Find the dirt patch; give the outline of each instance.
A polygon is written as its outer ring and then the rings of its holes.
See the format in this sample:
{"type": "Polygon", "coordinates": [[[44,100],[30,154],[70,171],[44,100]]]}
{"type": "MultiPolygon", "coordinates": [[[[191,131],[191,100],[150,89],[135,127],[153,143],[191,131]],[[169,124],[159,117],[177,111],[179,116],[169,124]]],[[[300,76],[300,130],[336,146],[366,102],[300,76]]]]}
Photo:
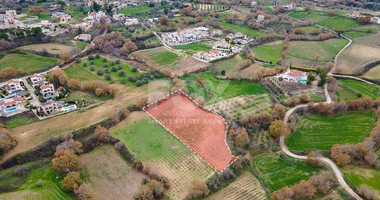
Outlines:
{"type": "Polygon", "coordinates": [[[272,46],[280,45],[284,43],[283,42],[282,40],[276,40],[278,41],[274,41],[267,43],[265,43],[265,45],[272,46]]]}
{"type": "Polygon", "coordinates": [[[46,44],[36,44],[24,46],[23,46],[19,48],[22,49],[32,51],[42,52],[44,48],[46,49],[48,53],[53,54],[60,54],[65,52],[69,52],[73,47],[65,45],[60,44],[48,43],[46,44]]]}
{"type": "Polygon", "coordinates": [[[109,145],[110,146],[103,146],[89,153],[85,154],[81,156],[84,166],[86,173],[89,176],[88,181],[97,193],[96,199],[115,199],[113,200],[122,199],[128,199],[132,200],[136,192],[138,192],[140,186],[143,178],[147,178],[145,175],[135,170],[128,165],[119,155],[117,151],[113,147],[109,145]]]}
{"type": "Polygon", "coordinates": [[[170,132],[199,155],[218,171],[221,172],[233,162],[236,158],[232,156],[226,143],[225,144],[226,130],[226,125],[222,117],[200,107],[184,94],[180,91],[177,91],[170,96],[144,108],[148,113],[158,121],[170,132]]]}
{"type": "Polygon", "coordinates": [[[203,62],[196,59],[192,57],[189,56],[184,59],[183,59],[176,63],[180,68],[180,70],[178,70],[174,71],[180,75],[183,75],[186,70],[189,73],[191,73],[202,69],[208,66],[208,63],[203,62]]]}

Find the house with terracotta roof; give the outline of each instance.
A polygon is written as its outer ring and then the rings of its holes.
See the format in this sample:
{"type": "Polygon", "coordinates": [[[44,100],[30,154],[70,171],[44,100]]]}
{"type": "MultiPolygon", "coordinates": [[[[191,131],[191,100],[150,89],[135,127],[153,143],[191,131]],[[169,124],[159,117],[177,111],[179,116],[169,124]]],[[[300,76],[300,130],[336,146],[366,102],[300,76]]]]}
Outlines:
{"type": "Polygon", "coordinates": [[[30,76],[29,77],[31,82],[33,87],[34,87],[38,85],[39,86],[43,85],[47,83],[47,80],[45,76],[38,74],[34,74],[30,76]]]}
{"type": "Polygon", "coordinates": [[[50,99],[56,96],[55,89],[54,90],[54,85],[52,84],[46,84],[48,85],[44,85],[42,86],[40,91],[42,95],[45,99],[50,99]]]}
{"type": "Polygon", "coordinates": [[[55,101],[50,100],[46,102],[41,104],[41,108],[46,115],[49,115],[55,113],[60,108],[57,102],[55,101]]]}
{"type": "Polygon", "coordinates": [[[8,117],[25,111],[28,109],[24,108],[24,104],[27,102],[21,97],[13,97],[15,98],[6,99],[8,98],[0,99],[0,116],[4,116],[8,117]]]}
{"type": "Polygon", "coordinates": [[[5,89],[9,95],[10,94],[16,93],[23,90],[24,90],[22,86],[25,84],[19,79],[10,79],[12,80],[8,80],[6,86],[5,84],[5,89]]]}
{"type": "Polygon", "coordinates": [[[293,70],[289,70],[283,74],[283,80],[287,81],[298,82],[304,84],[308,83],[307,82],[307,73],[299,70],[291,69],[293,70]]]}

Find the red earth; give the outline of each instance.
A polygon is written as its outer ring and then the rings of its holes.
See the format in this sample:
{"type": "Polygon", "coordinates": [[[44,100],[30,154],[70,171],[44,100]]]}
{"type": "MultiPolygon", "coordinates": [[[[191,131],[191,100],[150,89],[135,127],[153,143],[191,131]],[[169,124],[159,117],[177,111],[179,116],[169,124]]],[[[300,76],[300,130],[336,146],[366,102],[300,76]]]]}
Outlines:
{"type": "Polygon", "coordinates": [[[170,132],[194,151],[207,162],[216,170],[220,172],[230,165],[236,158],[231,153],[225,141],[226,133],[226,125],[223,118],[201,107],[188,97],[181,91],[177,91],[171,95],[152,104],[143,109],[148,113],[170,132]]]}

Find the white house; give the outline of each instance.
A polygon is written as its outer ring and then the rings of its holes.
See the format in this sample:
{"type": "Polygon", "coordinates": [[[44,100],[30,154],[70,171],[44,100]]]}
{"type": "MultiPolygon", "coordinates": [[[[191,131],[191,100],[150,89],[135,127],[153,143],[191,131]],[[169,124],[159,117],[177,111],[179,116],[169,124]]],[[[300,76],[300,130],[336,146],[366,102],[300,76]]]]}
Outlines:
{"type": "Polygon", "coordinates": [[[91,41],[92,37],[90,34],[81,34],[79,35],[75,37],[74,36],[74,40],[81,41],[85,41],[86,42],[91,41]]]}
{"type": "Polygon", "coordinates": [[[298,83],[306,84],[307,82],[307,73],[305,72],[293,69],[292,70],[288,70],[288,71],[281,75],[285,81],[300,82],[298,83]]]}
{"type": "Polygon", "coordinates": [[[59,108],[58,104],[57,103],[57,102],[50,100],[46,102],[41,104],[41,108],[47,116],[48,115],[55,113],[59,108]]]}
{"type": "Polygon", "coordinates": [[[46,82],[47,84],[47,80],[45,76],[39,74],[35,74],[28,77],[30,78],[33,88],[34,87],[38,85],[40,86],[45,84],[46,82]]]}
{"type": "Polygon", "coordinates": [[[16,17],[17,15],[17,14],[16,10],[9,10],[5,11],[6,16],[11,17],[16,17]]]}
{"type": "Polygon", "coordinates": [[[15,98],[7,99],[0,99],[0,116],[11,116],[18,113],[25,111],[26,109],[23,107],[25,103],[25,100],[21,97],[13,97],[15,98]]]}
{"type": "Polygon", "coordinates": [[[264,15],[258,15],[257,18],[257,22],[261,22],[264,21],[265,17],[264,15]]]}
{"type": "Polygon", "coordinates": [[[43,96],[46,100],[46,98],[51,98],[55,96],[55,92],[54,85],[52,84],[48,84],[46,85],[45,85],[41,87],[41,91],[40,91],[43,96]]]}
{"type": "Polygon", "coordinates": [[[126,27],[127,26],[136,25],[140,22],[139,21],[137,18],[127,18],[125,22],[126,27]]]}
{"type": "Polygon", "coordinates": [[[251,7],[253,7],[257,5],[257,2],[256,1],[252,1],[250,4],[251,7]]]}
{"type": "Polygon", "coordinates": [[[24,83],[20,80],[12,79],[13,80],[8,80],[6,85],[5,86],[5,90],[6,90],[8,94],[10,94],[18,92],[22,90],[24,90],[22,86],[23,84],[24,83]]]}
{"type": "Polygon", "coordinates": [[[72,17],[70,15],[66,14],[62,16],[60,16],[60,23],[67,23],[72,20],[72,17]]]}

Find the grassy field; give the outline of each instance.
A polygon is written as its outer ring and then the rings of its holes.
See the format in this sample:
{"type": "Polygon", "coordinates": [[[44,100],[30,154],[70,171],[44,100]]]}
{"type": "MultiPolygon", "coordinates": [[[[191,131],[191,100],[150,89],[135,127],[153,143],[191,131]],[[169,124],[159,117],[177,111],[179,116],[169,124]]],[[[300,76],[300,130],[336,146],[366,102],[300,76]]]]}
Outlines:
{"type": "Polygon", "coordinates": [[[21,126],[32,123],[36,121],[38,121],[38,119],[36,118],[20,117],[16,118],[13,118],[7,122],[8,123],[4,126],[8,129],[10,129],[21,126]]]}
{"type": "Polygon", "coordinates": [[[329,16],[327,16],[327,12],[314,10],[310,10],[309,12],[301,11],[294,11],[288,14],[290,15],[288,16],[298,19],[310,20],[317,23],[321,22],[329,18],[329,16]]]}
{"type": "Polygon", "coordinates": [[[350,30],[358,26],[358,21],[347,17],[337,16],[333,16],[335,17],[331,17],[317,24],[333,30],[341,30],[345,31],[350,30]]]}
{"type": "Polygon", "coordinates": [[[27,73],[29,73],[35,71],[44,67],[50,66],[55,64],[57,60],[56,58],[52,58],[44,57],[37,55],[29,53],[25,53],[27,54],[9,54],[4,57],[0,60],[0,70],[7,67],[13,67],[16,69],[22,69],[27,73]]]}
{"type": "Polygon", "coordinates": [[[169,178],[171,185],[168,196],[172,199],[182,199],[186,194],[190,185],[190,180],[196,180],[194,179],[205,181],[210,174],[214,173],[211,167],[197,155],[189,149],[182,143],[156,122],[145,112],[134,112],[126,119],[110,130],[111,134],[122,141],[135,156],[138,159],[142,161],[144,165],[148,165],[152,168],[158,169],[160,173],[169,178]]]}
{"type": "Polygon", "coordinates": [[[361,96],[368,96],[375,100],[379,97],[379,93],[380,89],[377,85],[372,85],[359,81],[344,79],[342,79],[338,81],[340,86],[337,92],[338,101],[339,100],[349,100],[358,98],[358,94],[361,94],[361,96]]]}
{"type": "Polygon", "coordinates": [[[113,146],[109,145],[105,145],[107,146],[102,146],[88,153],[81,155],[82,162],[84,163],[83,170],[82,174],[85,174],[85,181],[91,185],[97,193],[97,199],[132,199],[134,194],[137,192],[142,183],[142,178],[147,178],[143,173],[139,172],[134,169],[124,160],[120,156],[113,146]]]}
{"type": "Polygon", "coordinates": [[[48,53],[55,54],[60,54],[65,52],[69,52],[71,50],[72,46],[65,45],[53,43],[48,43],[44,44],[36,44],[28,45],[20,47],[19,48],[19,49],[37,51],[41,52],[44,50],[42,49],[46,49],[48,53]]]}
{"type": "Polygon", "coordinates": [[[364,78],[367,78],[373,80],[380,80],[380,65],[375,65],[377,66],[373,67],[365,73],[363,75],[364,78]]]}
{"type": "Polygon", "coordinates": [[[175,49],[182,50],[184,52],[188,55],[192,55],[198,52],[199,51],[209,51],[211,50],[210,43],[211,42],[205,41],[201,42],[199,42],[183,45],[176,46],[174,47],[175,49]]]}
{"type": "Polygon", "coordinates": [[[183,57],[177,54],[167,50],[166,48],[162,47],[161,48],[151,49],[152,50],[143,51],[142,53],[149,57],[149,58],[160,66],[167,66],[172,65],[183,58],[183,57]]]}
{"type": "MultiPolygon", "coordinates": [[[[82,59],[81,63],[76,63],[69,67],[64,70],[69,78],[74,78],[81,81],[86,80],[105,80],[105,75],[107,74],[111,76],[111,79],[108,81],[116,81],[120,83],[122,79],[127,79],[128,76],[133,75],[139,75],[139,72],[132,72],[132,69],[128,62],[122,61],[118,64],[114,63],[112,66],[112,61],[108,59],[104,63],[103,58],[99,58],[94,58],[93,63],[94,69],[92,72],[90,68],[91,65],[89,59],[82,59]],[[122,70],[126,73],[123,75],[118,75],[118,71],[122,70]],[[103,75],[96,75],[99,70],[103,71],[103,75]],[[116,67],[116,71],[112,71],[112,67],[116,67]],[[83,66],[83,63],[87,63],[86,67],[83,66]],[[108,64],[107,68],[103,64],[108,64]],[[109,72],[105,72],[108,68],[109,72]],[[119,70],[119,65],[121,67],[119,70]]],[[[124,84],[133,85],[132,82],[126,80],[124,84]]]]}
{"type": "Polygon", "coordinates": [[[357,143],[363,140],[369,134],[377,120],[375,112],[371,111],[365,111],[361,112],[357,112],[344,114],[339,114],[330,118],[324,116],[312,115],[302,117],[298,124],[296,132],[289,136],[286,141],[287,146],[292,150],[302,151],[303,150],[318,150],[329,151],[334,144],[340,144],[357,143]]]}
{"type": "Polygon", "coordinates": [[[149,12],[152,8],[153,7],[145,6],[140,6],[142,7],[126,8],[122,8],[120,11],[121,14],[127,15],[136,13],[140,13],[149,12]]]}
{"type": "Polygon", "coordinates": [[[332,61],[337,53],[348,43],[348,41],[344,39],[332,39],[328,40],[315,42],[317,41],[292,41],[289,46],[287,53],[289,55],[296,58],[315,60],[317,55],[318,57],[319,55],[319,61],[332,61]]]}
{"type": "Polygon", "coordinates": [[[197,96],[203,96],[208,104],[212,104],[217,102],[223,100],[243,95],[247,95],[266,94],[267,92],[264,87],[257,83],[246,81],[235,81],[221,80],[217,79],[213,76],[212,72],[204,72],[197,75],[193,74],[186,76],[180,78],[185,80],[188,89],[190,94],[194,94],[197,96]],[[201,86],[194,81],[199,77],[204,79],[206,84],[207,91],[201,86]]]}
{"type": "Polygon", "coordinates": [[[252,49],[257,59],[269,62],[272,62],[273,64],[277,64],[277,60],[281,57],[282,49],[282,44],[277,44],[279,45],[261,45],[257,46],[252,49]]]}
{"type": "Polygon", "coordinates": [[[52,167],[50,161],[46,161],[49,163],[44,165],[40,165],[35,162],[24,164],[28,166],[31,170],[28,175],[24,177],[18,177],[12,174],[13,172],[18,166],[4,170],[0,172],[0,186],[13,186],[17,188],[14,192],[0,194],[0,199],[44,199],[52,200],[61,199],[75,199],[72,195],[65,192],[61,190],[60,185],[63,179],[64,175],[62,174],[58,174],[52,167]]]}
{"type": "Polygon", "coordinates": [[[210,197],[206,198],[206,200],[219,200],[221,199],[226,200],[247,199],[262,200],[266,200],[266,194],[262,187],[254,175],[253,176],[250,172],[246,172],[241,175],[233,182],[226,187],[219,191],[211,195],[210,197]]]}
{"type": "Polygon", "coordinates": [[[356,187],[358,188],[362,185],[366,185],[371,188],[377,190],[380,195],[380,170],[378,169],[368,168],[356,166],[347,166],[342,169],[345,178],[350,182],[356,187]]]}
{"type": "Polygon", "coordinates": [[[238,55],[234,57],[233,58],[220,60],[213,63],[212,62],[212,66],[219,70],[220,71],[224,70],[227,73],[233,71],[233,72],[237,70],[236,69],[237,64],[243,59],[238,55]]]}
{"type": "Polygon", "coordinates": [[[306,165],[306,163],[298,163],[290,161],[280,157],[280,154],[276,153],[267,153],[254,157],[253,160],[254,167],[255,167],[264,183],[272,192],[280,189],[286,186],[291,186],[298,183],[302,180],[308,179],[316,170],[306,165]]]}
{"type": "Polygon", "coordinates": [[[112,99],[113,98],[109,96],[107,97],[103,97],[101,96],[99,97],[93,94],[88,93],[80,91],[70,91],[70,94],[64,99],[67,101],[79,101],[85,99],[87,101],[104,101],[112,99]]]}
{"type": "Polygon", "coordinates": [[[239,25],[228,23],[226,22],[222,22],[223,28],[224,29],[231,28],[235,33],[240,32],[246,35],[251,36],[260,37],[266,34],[264,31],[260,30],[251,29],[251,28],[239,25]]]}

